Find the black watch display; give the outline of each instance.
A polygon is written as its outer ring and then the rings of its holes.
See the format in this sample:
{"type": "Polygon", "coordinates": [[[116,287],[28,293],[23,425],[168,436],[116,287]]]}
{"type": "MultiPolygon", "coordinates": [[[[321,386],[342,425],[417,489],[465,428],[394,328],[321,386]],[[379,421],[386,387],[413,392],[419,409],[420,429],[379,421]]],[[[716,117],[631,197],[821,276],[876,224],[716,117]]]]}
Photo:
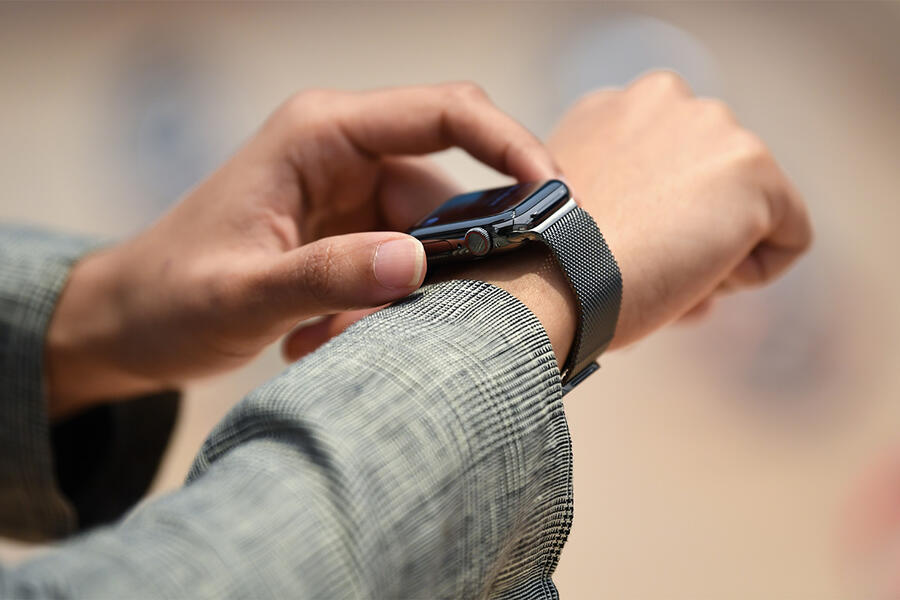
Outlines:
{"type": "Polygon", "coordinates": [[[598,368],[595,360],[608,346],[614,335],[621,300],[622,284],[618,266],[592,217],[575,203],[567,186],[557,179],[461,194],[450,199],[415,225],[408,233],[422,241],[430,265],[475,259],[517,249],[526,243],[542,243],[549,249],[564,273],[575,296],[579,311],[578,325],[572,347],[562,369],[563,394],[565,394],[598,368]]]}

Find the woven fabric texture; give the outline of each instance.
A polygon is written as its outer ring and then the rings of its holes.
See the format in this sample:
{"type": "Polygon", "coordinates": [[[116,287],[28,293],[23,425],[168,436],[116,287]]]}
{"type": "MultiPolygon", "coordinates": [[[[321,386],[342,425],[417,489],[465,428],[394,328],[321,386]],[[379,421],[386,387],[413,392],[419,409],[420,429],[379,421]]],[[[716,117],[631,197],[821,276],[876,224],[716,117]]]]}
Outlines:
{"type": "Polygon", "coordinates": [[[179,399],[174,391],[94,408],[66,421],[49,424],[45,408],[45,393],[42,376],[43,340],[51,316],[72,264],[80,257],[100,244],[81,238],[62,236],[36,230],[0,226],[0,535],[28,541],[46,541],[70,535],[87,527],[117,519],[145,494],[151,484],[172,428],[179,399]]]}
{"type": "Polygon", "coordinates": [[[89,247],[87,242],[72,238],[49,236],[33,230],[0,227],[0,531],[4,535],[33,540],[58,537],[75,531],[77,521],[74,509],[59,492],[55,476],[50,437],[50,427],[46,416],[42,375],[43,339],[59,293],[65,283],[72,262],[89,247]]]}
{"type": "MultiPolygon", "coordinates": [[[[458,281],[429,286],[400,303],[367,318],[245,398],[215,429],[199,454],[184,488],[139,506],[126,519],[62,543],[54,551],[15,567],[0,567],[0,597],[383,598],[556,598],[552,575],[572,520],[571,447],[560,397],[559,373],[550,343],[536,317],[508,293],[483,283],[458,281]]],[[[38,503],[54,485],[40,387],[40,342],[65,272],[64,252],[51,246],[30,249],[33,268],[0,266],[0,287],[4,288],[4,317],[3,424],[2,473],[28,470],[28,475],[3,480],[16,490],[2,507],[37,527],[47,518],[67,532],[65,501],[38,503]],[[21,453],[41,447],[40,461],[21,453]]],[[[4,247],[20,244],[7,238],[4,247]]]]}

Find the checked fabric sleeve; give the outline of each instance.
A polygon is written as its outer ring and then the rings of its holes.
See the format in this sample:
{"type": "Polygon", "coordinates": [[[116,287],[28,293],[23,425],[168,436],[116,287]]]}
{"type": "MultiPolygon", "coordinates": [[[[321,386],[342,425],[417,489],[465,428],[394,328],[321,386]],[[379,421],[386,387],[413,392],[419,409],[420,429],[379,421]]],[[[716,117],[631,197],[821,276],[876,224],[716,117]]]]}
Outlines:
{"type": "Polygon", "coordinates": [[[174,424],[179,394],[171,392],[92,409],[72,419],[51,425],[47,415],[43,369],[44,335],[73,263],[98,245],[93,241],[30,229],[0,225],[0,535],[24,540],[42,541],[60,538],[122,516],[149,488],[174,424]]]}
{"type": "Polygon", "coordinates": [[[162,598],[558,598],[551,578],[572,521],[572,449],[562,406],[559,372],[550,342],[536,317],[507,292],[481,282],[455,281],[427,286],[398,304],[367,317],[242,400],[208,437],[183,488],[139,506],[125,520],[60,545],[56,550],[10,570],[0,567],[0,597],[162,598]]]}

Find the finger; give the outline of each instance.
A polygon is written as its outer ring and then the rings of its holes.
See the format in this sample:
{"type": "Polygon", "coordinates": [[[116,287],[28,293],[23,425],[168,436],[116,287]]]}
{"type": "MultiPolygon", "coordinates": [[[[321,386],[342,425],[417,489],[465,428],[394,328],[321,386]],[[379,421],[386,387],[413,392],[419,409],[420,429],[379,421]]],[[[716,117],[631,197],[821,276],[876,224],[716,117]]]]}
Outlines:
{"type": "Polygon", "coordinates": [[[386,159],[383,169],[382,183],[377,193],[385,228],[402,231],[409,228],[448,199],[464,191],[461,186],[433,161],[423,157],[399,157],[386,159]]]}
{"type": "Polygon", "coordinates": [[[755,246],[747,257],[733,270],[728,279],[729,285],[736,288],[759,285],[771,281],[783,272],[808,249],[812,242],[813,236],[812,228],[807,209],[803,200],[798,191],[774,162],[769,161],[761,177],[768,202],[769,226],[762,240],[755,246]]]}
{"type": "Polygon", "coordinates": [[[778,183],[772,186],[770,194],[770,203],[774,205],[771,211],[775,216],[773,229],[759,247],[761,258],[766,270],[766,276],[770,279],[781,274],[786,269],[811,246],[813,239],[813,230],[807,207],[800,193],[776,164],[776,172],[773,176],[778,183]]]}
{"type": "Polygon", "coordinates": [[[379,307],[344,312],[327,316],[315,322],[299,326],[287,335],[282,344],[282,352],[286,361],[293,362],[314,351],[327,342],[341,333],[348,327],[359,320],[383,308],[379,307]]]}
{"type": "Polygon", "coordinates": [[[541,142],[524,127],[494,105],[478,86],[466,82],[433,86],[386,89],[353,94],[338,105],[339,122],[343,132],[358,149],[372,155],[410,155],[431,153],[451,147],[460,147],[475,158],[497,170],[523,181],[553,178],[558,171],[550,154],[541,142]]]}
{"type": "Polygon", "coordinates": [[[706,317],[713,308],[714,302],[712,297],[708,297],[697,304],[680,317],[680,321],[684,323],[694,323],[706,317]]]}
{"type": "Polygon", "coordinates": [[[424,278],[426,267],[424,251],[420,242],[412,237],[396,232],[365,232],[325,238],[302,246],[280,256],[274,264],[254,278],[251,283],[254,295],[267,310],[275,311],[281,319],[293,322],[312,316],[365,307],[377,306],[406,296],[420,286],[424,278]]]}
{"type": "Polygon", "coordinates": [[[288,362],[293,362],[312,352],[333,337],[330,331],[334,315],[329,315],[310,323],[306,323],[297,327],[285,336],[281,347],[283,358],[288,362]]]}
{"type": "Polygon", "coordinates": [[[762,242],[754,248],[751,252],[731,273],[728,278],[726,287],[731,290],[760,285],[772,280],[783,271],[799,256],[798,252],[772,245],[766,242],[762,242]]]}
{"type": "Polygon", "coordinates": [[[642,97],[654,97],[659,95],[674,94],[685,97],[692,97],[693,93],[688,83],[679,74],[674,71],[661,69],[649,72],[635,79],[626,87],[626,91],[642,97]]]}

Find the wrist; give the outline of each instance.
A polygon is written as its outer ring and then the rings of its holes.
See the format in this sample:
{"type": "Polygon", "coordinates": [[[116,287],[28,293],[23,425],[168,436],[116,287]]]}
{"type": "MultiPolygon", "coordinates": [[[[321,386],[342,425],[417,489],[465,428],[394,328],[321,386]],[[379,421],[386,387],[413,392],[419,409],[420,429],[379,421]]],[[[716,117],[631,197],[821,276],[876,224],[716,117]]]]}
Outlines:
{"type": "Polygon", "coordinates": [[[44,355],[48,397],[48,412],[52,419],[61,418],[113,399],[156,391],[164,387],[130,374],[117,366],[116,356],[121,352],[125,321],[117,288],[119,278],[114,251],[106,250],[86,256],[74,266],[59,298],[46,335],[44,355]]]}
{"type": "Polygon", "coordinates": [[[440,281],[455,279],[471,279],[483,281],[501,288],[513,295],[532,311],[542,324],[549,338],[560,367],[564,364],[571,348],[577,327],[578,317],[577,307],[574,296],[562,271],[547,249],[539,244],[528,244],[516,252],[462,264],[453,265],[439,271],[431,280],[440,281]]]}

